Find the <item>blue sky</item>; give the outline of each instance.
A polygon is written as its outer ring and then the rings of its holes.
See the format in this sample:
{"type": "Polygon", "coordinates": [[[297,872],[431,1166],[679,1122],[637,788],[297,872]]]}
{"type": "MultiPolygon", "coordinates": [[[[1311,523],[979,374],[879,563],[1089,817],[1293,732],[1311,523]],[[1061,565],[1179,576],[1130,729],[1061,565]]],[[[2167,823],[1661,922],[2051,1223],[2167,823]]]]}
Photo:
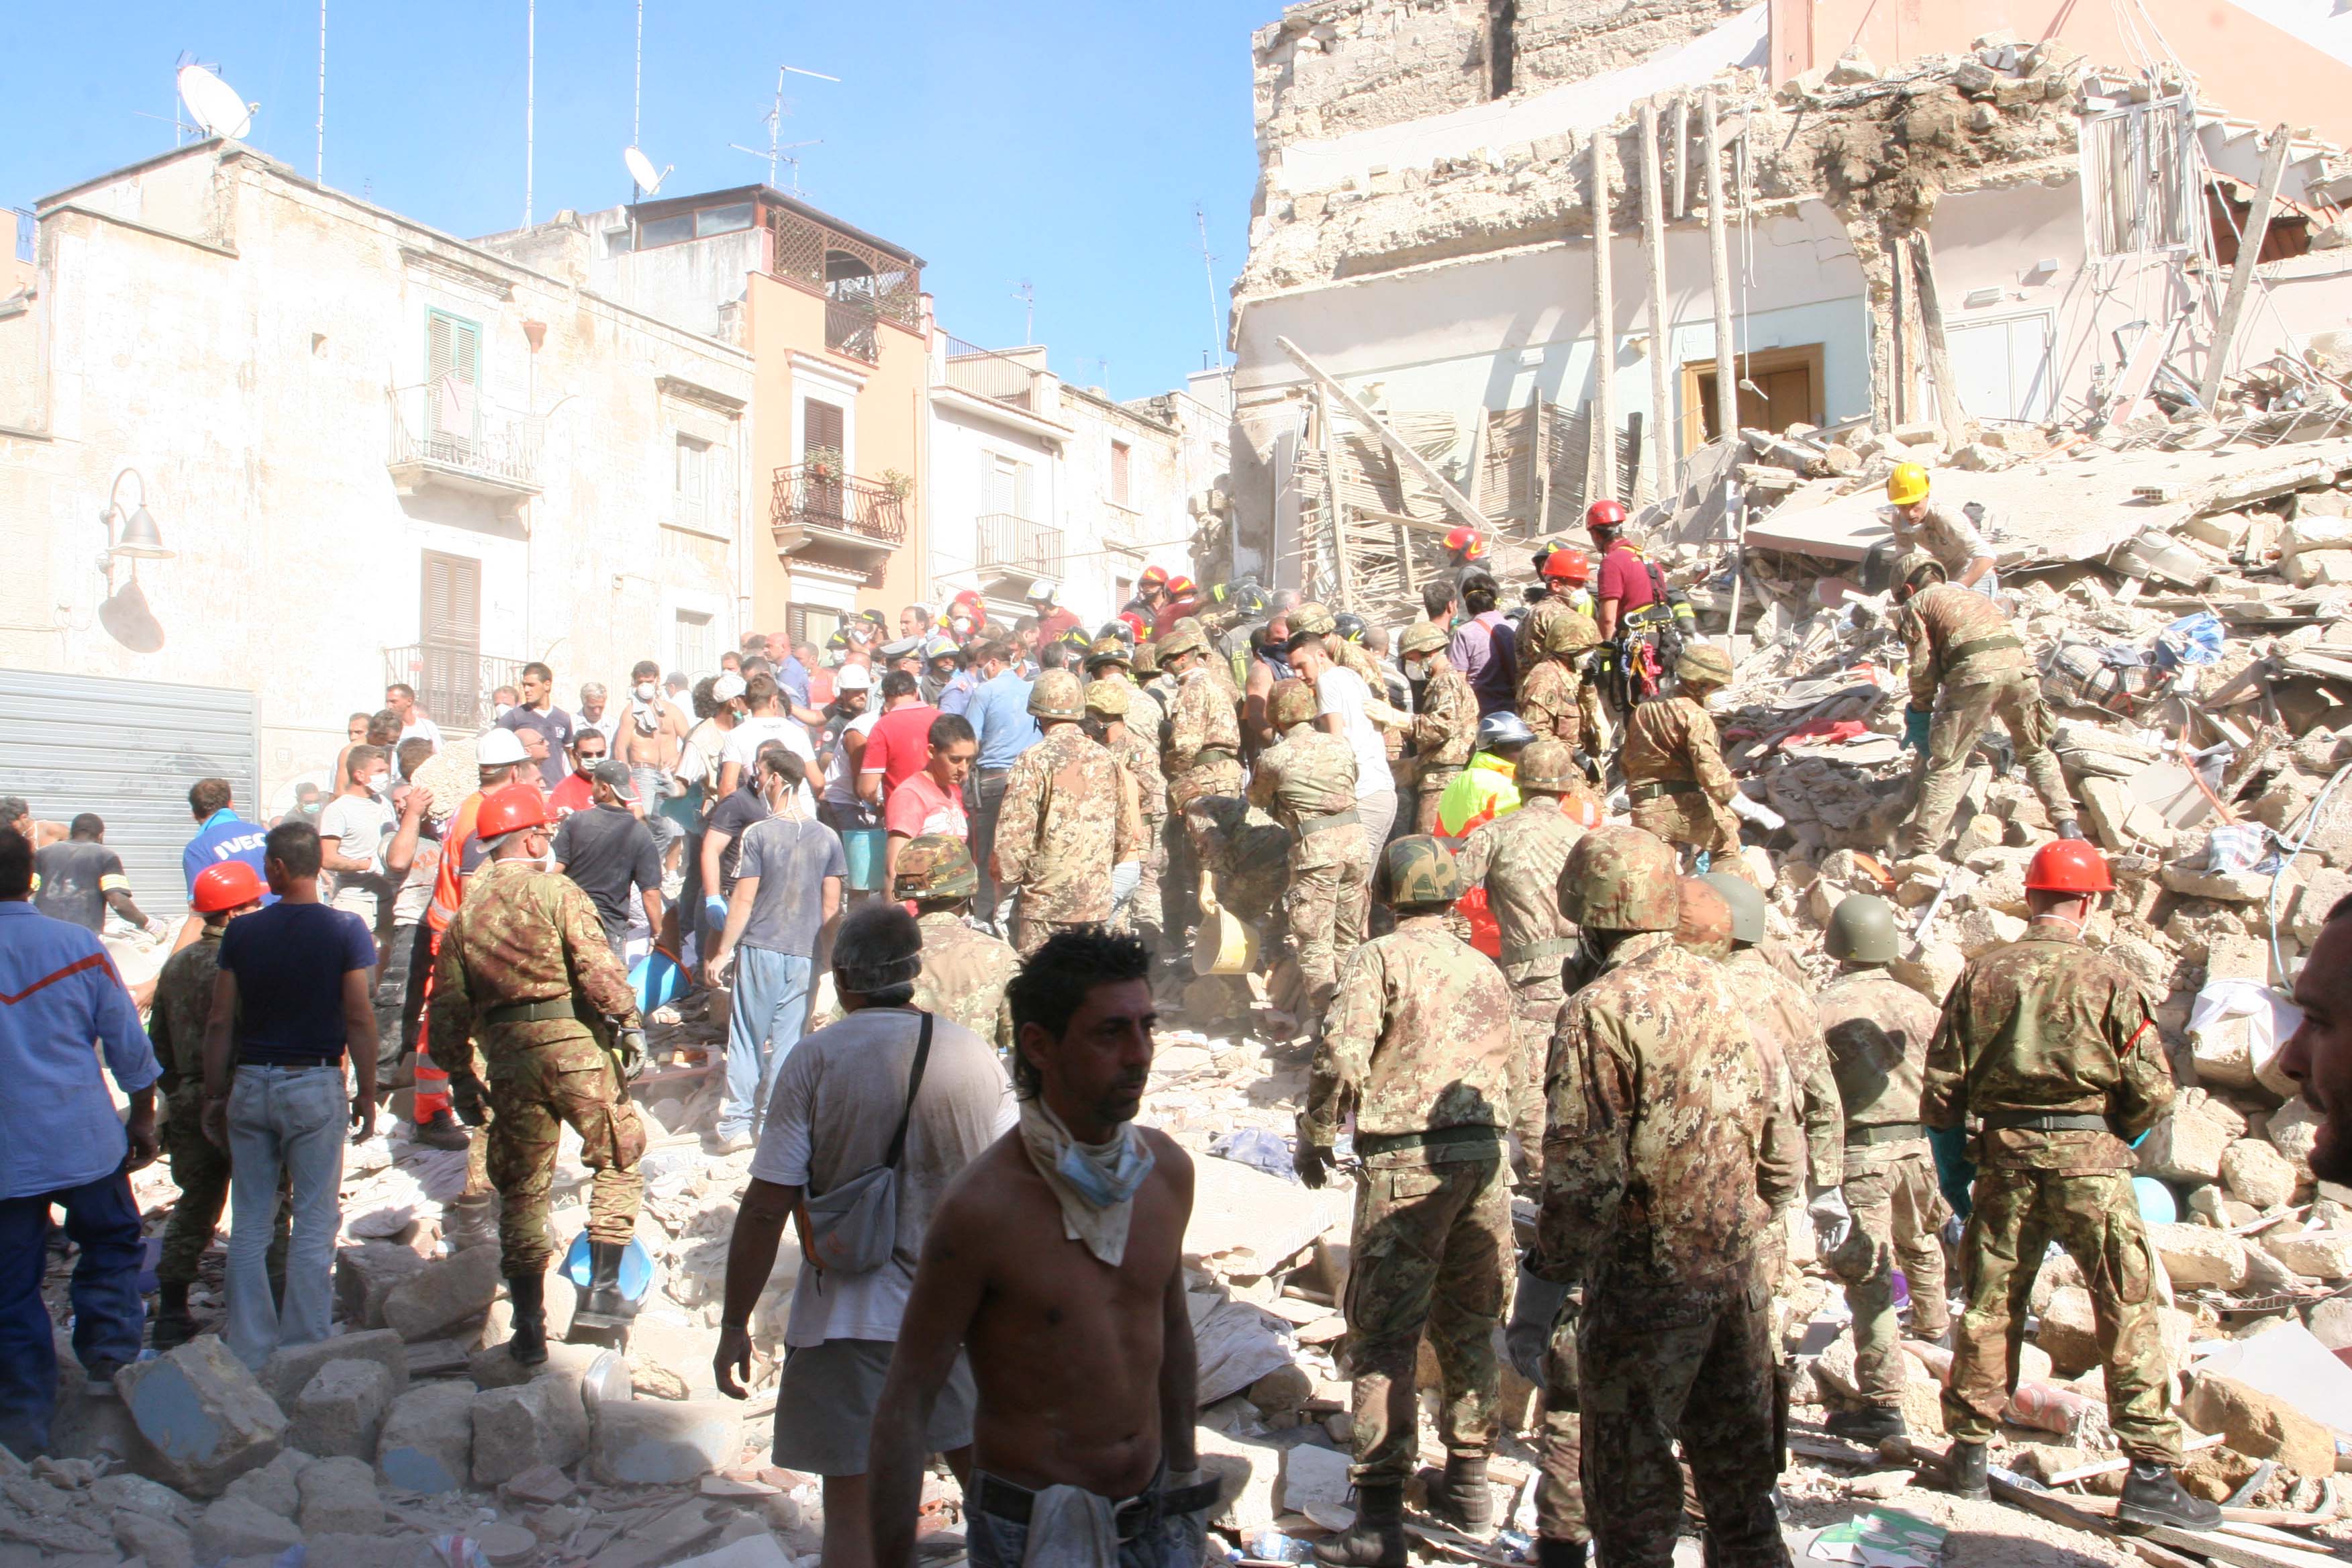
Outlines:
{"type": "MultiPolygon", "coordinates": [[[[795,6],[646,0],[642,141],[657,166],[675,163],[665,195],[764,179],[767,164],[727,144],[764,145],[778,64],[791,63],[843,78],[841,84],[791,77],[782,141],[823,140],[800,154],[807,199],[923,256],[943,327],[992,347],[1023,340],[1018,279],[1034,284],[1035,333],[1066,379],[1108,389],[1131,398],[1176,386],[1214,341],[1193,208],[1205,209],[1219,313],[1243,260],[1255,168],[1249,33],[1278,13],[1280,0],[1043,0],[1024,6],[921,0],[904,5],[795,6]]],[[[208,5],[106,0],[104,4],[19,6],[0,81],[0,205],[15,205],[172,146],[173,69],[184,55],[212,65],[259,110],[248,142],[308,174],[314,165],[318,0],[218,0],[208,5]]],[[[525,0],[329,0],[326,181],[462,237],[514,227],[523,216],[525,0]]],[[[631,0],[538,0],[535,216],[626,200],[635,6],[631,0]]]]}

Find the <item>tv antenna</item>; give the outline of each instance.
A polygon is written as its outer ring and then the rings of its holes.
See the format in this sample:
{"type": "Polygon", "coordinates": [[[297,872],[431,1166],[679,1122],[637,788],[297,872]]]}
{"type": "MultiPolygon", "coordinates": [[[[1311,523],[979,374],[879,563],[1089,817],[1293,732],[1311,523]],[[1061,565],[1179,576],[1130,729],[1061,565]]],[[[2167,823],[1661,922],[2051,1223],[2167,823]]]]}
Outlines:
{"type": "Polygon", "coordinates": [[[1214,258],[1210,249],[1206,235],[1204,207],[1196,202],[1195,214],[1200,252],[1203,259],[1212,328],[1212,342],[1216,363],[1223,366],[1224,356],[1223,318],[1217,300],[1213,263],[1214,258]]]}
{"type": "Polygon", "coordinates": [[[179,67],[174,76],[180,99],[204,136],[240,141],[249,132],[253,116],[260,105],[245,102],[221,78],[201,65],[187,61],[179,67]]]}
{"type": "Polygon", "coordinates": [[[1034,344],[1034,318],[1035,290],[1033,280],[1024,279],[1018,281],[1012,296],[1024,303],[1024,347],[1034,344]]]}
{"type": "Polygon", "coordinates": [[[820,139],[787,144],[781,143],[781,123],[789,111],[784,95],[785,77],[789,74],[796,74],[839,84],[841,79],[824,73],[787,65],[780,65],[772,105],[762,120],[771,132],[766,151],[736,143],[729,143],[731,149],[766,159],[769,164],[768,185],[776,189],[777,166],[781,163],[790,163],[794,168],[793,192],[799,193],[798,159],[784,157],[785,153],[801,148],[823,144],[820,139]]]}
{"type": "Polygon", "coordinates": [[[631,175],[637,200],[655,195],[675,166],[671,165],[656,171],[646,155],[635,144],[624,149],[623,159],[631,175]]]}
{"type": "Polygon", "coordinates": [[[316,155],[314,168],[314,181],[323,186],[323,163],[327,80],[327,36],[328,8],[327,0],[320,0],[318,83],[316,127],[316,155]]]}

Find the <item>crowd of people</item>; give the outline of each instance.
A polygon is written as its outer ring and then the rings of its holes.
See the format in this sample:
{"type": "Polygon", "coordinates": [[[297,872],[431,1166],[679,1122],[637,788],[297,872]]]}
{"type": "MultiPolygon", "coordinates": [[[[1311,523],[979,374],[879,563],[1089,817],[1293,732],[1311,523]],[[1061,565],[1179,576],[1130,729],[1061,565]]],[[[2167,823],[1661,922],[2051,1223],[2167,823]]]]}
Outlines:
{"type": "MultiPolygon", "coordinates": [[[[1864,568],[1911,652],[1906,740],[1920,755],[1904,853],[1943,851],[1969,752],[1998,716],[2048,815],[2027,876],[2028,934],[1975,957],[1940,1000],[1895,981],[1895,911],[1863,894],[1833,911],[1837,982],[1817,994],[1777,966],[1766,942],[1767,821],[1725,766],[1713,711],[1733,669],[1605,500],[1516,584],[1467,528],[1411,624],[1391,628],[1244,581],[1202,589],[1154,568],[1135,600],[1091,632],[1047,593],[1002,637],[974,596],[855,620],[824,649],[757,636],[695,681],[639,663],[619,709],[592,684],[569,713],[536,663],[452,782],[441,735],[404,686],[355,723],[316,816],[248,824],[218,779],[191,789],[190,910],[144,1029],[93,937],[108,911],[146,926],[91,817],[52,836],[16,801],[0,841],[0,1053],[50,1111],[0,1106],[0,1444],[38,1447],[55,1373],[37,1302],[39,1233],[54,1203],[77,1245],[75,1352],[94,1378],[139,1353],[138,1236],[124,1173],[168,1148],[183,1195],[165,1240],[154,1345],[191,1334],[187,1286],[225,1202],[234,1206],[226,1338],[247,1363],[324,1334],[341,1150],[394,1086],[414,1090],[411,1139],[470,1151],[452,1243],[498,1228],[519,1362],[546,1357],[547,1196],[562,1127],[591,1170],[590,1279],[572,1332],[625,1332],[633,1307],[619,1273],[639,1201],[645,1014],[693,987],[723,997],[728,1033],[713,1154],[752,1152],[728,1262],[715,1378],[738,1395],[753,1362],[751,1321],[789,1224],[803,1251],[777,1403],[774,1462],[824,1478],[826,1561],[908,1563],[925,1458],[944,1454],[963,1483],[971,1559],[1197,1564],[1212,1505],[1193,1447],[1194,1364],[1181,1256],[1192,1172],[1176,1143],[1139,1125],[1157,1019],[1201,976],[1262,971],[1275,1029],[1309,1060],[1295,1174],[1358,1184],[1344,1360],[1353,1380],[1354,1523],[1316,1548],[1329,1568],[1403,1568],[1421,1340],[1435,1349],[1444,1464],[1427,1507],[1459,1530],[1492,1531],[1497,1327],[1510,1360],[1544,1391],[1537,1557],[1543,1566],[1665,1564],[1684,1517],[1681,1446],[1717,1563],[1785,1563],[1774,1499],[1790,1400],[1772,1311],[1786,1212],[1801,1205],[1853,1310],[1864,1407],[1830,1425],[1865,1442],[1903,1436],[1896,1268],[1908,1279],[1908,1332],[1951,1342],[1947,1484],[1982,1496],[2032,1268],[2051,1241],[2077,1255],[2097,1313],[2128,1524],[2208,1527],[2218,1515],[2183,1489],[2152,1300],[2116,1260],[2144,1258],[2128,1144],[2167,1110],[2173,1085],[2139,988],[2086,937],[2113,883],[2046,747],[2050,721],[1979,533],[1901,469],[1890,489],[1891,551],[1864,568]],[[104,1100],[92,1039],[131,1107],[126,1130],[104,1100]],[[1533,1246],[1515,1243],[1513,1192],[1540,1207],[1533,1246]]],[[[2306,1022],[2284,1058],[2329,1117],[2314,1168],[2351,1171],[2351,900],[2335,910],[2298,987],[2306,1022]]]]}

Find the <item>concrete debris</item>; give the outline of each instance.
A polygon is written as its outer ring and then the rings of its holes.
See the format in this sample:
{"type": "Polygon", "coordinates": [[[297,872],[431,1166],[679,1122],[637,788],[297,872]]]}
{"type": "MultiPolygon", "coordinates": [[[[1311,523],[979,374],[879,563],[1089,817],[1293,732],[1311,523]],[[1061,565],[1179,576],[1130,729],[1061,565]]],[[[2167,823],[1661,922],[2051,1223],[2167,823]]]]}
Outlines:
{"type": "Polygon", "coordinates": [[[469,1382],[433,1382],[419,1385],[396,1400],[385,1419],[376,1460],[376,1474],[384,1484],[420,1493],[436,1494],[457,1490],[471,1476],[473,1435],[472,1405],[477,1391],[469,1382]]]}
{"type": "Polygon", "coordinates": [[[269,1462],[278,1452],[287,1425],[285,1416],[263,1387],[217,1337],[205,1334],[152,1361],[134,1363],[117,1373],[117,1385],[141,1436],[152,1450],[155,1478],[194,1496],[216,1496],[241,1474],[269,1462]]]}
{"type": "Polygon", "coordinates": [[[695,1481],[704,1474],[735,1464],[742,1445],[743,1406],[727,1400],[698,1400],[687,1402],[641,1401],[600,1404],[593,1417],[592,1463],[597,1478],[613,1484],[656,1485],[695,1481]]]}

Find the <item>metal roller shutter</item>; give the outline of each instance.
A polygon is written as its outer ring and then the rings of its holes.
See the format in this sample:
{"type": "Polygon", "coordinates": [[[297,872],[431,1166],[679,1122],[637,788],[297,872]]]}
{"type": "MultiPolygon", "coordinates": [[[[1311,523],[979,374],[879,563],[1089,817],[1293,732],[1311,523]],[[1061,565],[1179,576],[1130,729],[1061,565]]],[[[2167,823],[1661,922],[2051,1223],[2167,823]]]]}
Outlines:
{"type": "Polygon", "coordinates": [[[106,843],[121,858],[140,906],[150,914],[174,920],[186,907],[181,856],[194,829],[186,796],[194,781],[210,775],[229,779],[239,814],[252,818],[258,810],[257,703],[251,691],[0,668],[0,795],[24,796],[37,816],[64,823],[82,811],[95,811],[106,823],[106,843]]]}

